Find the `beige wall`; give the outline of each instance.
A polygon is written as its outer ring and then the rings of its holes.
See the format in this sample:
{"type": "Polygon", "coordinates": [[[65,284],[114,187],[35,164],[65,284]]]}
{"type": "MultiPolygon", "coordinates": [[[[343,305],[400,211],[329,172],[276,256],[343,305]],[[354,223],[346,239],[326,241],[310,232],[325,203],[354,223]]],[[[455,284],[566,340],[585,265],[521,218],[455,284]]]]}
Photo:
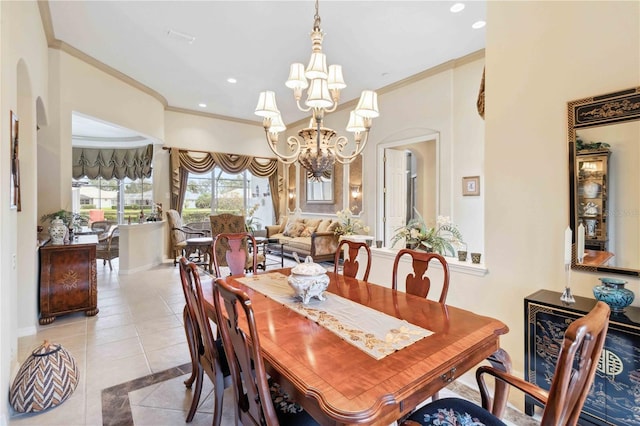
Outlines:
{"type": "MultiPolygon", "coordinates": [[[[455,291],[448,297],[451,303],[498,317],[510,326],[510,332],[501,342],[512,355],[516,371],[523,370],[523,298],[541,288],[562,291],[565,281],[563,258],[563,233],[568,224],[568,194],[567,101],[640,85],[640,2],[487,2],[486,90],[485,191],[485,255],[489,273],[485,280],[462,285],[451,283],[455,291]]],[[[598,274],[573,272],[572,289],[576,295],[591,296],[598,274]]],[[[629,285],[636,294],[640,294],[637,279],[629,285]]]]}
{"type": "Polygon", "coordinates": [[[37,275],[36,265],[37,259],[35,246],[36,234],[36,162],[35,158],[38,112],[36,105],[40,105],[40,124],[44,121],[45,106],[47,99],[47,47],[36,2],[0,2],[0,118],[0,138],[1,142],[0,157],[0,173],[3,177],[0,189],[0,294],[0,398],[0,424],[8,423],[8,393],[11,369],[16,366],[18,323],[18,313],[36,318],[36,307],[33,290],[37,275]],[[10,161],[9,111],[15,111],[20,121],[20,151],[22,212],[9,208],[9,186],[5,185],[8,181],[10,161]],[[23,303],[25,295],[34,303],[23,303]]]}

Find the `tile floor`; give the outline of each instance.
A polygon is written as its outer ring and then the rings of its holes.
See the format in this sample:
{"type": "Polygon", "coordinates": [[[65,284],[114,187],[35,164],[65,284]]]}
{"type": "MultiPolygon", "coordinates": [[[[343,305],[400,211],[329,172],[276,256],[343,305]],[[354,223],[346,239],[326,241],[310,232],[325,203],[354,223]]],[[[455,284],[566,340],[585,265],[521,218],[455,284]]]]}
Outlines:
{"type": "MultiPolygon", "coordinates": [[[[51,324],[39,327],[36,335],[19,338],[19,358],[21,362],[46,339],[60,344],[74,355],[80,371],[79,383],[73,395],[60,406],[37,414],[16,414],[10,418],[9,426],[60,425],[70,426],[81,425],[170,425],[183,424],[191,401],[191,392],[182,384],[190,371],[189,363],[190,359],[182,323],[182,313],[184,298],[180,284],[178,268],[167,262],[148,271],[135,274],[118,276],[116,259],[113,272],[98,263],[99,315],[88,318],[82,313],[59,317],[51,324]]],[[[203,391],[200,407],[191,425],[211,425],[213,409],[210,383],[206,380],[207,384],[203,391]]],[[[231,389],[226,389],[223,425],[234,425],[231,389]]],[[[522,425],[531,423],[517,420],[515,424],[522,425]]],[[[445,389],[441,395],[448,395],[445,389]]]]}

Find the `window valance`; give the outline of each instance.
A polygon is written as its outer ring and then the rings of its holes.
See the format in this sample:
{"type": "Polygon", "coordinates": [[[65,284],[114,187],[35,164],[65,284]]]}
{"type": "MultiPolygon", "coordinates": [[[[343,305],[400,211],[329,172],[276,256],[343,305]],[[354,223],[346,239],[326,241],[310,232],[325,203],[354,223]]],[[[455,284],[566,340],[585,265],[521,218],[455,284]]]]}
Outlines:
{"type": "Polygon", "coordinates": [[[201,152],[171,149],[170,159],[171,165],[171,208],[181,212],[189,172],[196,173],[205,173],[212,170],[217,166],[227,173],[236,174],[249,170],[254,176],[269,177],[269,182],[276,218],[279,214],[279,200],[278,163],[277,159],[263,158],[234,154],[211,152],[201,152]]]}
{"type": "Polygon", "coordinates": [[[76,147],[72,148],[72,170],[73,178],[78,179],[86,176],[90,179],[95,179],[101,177],[108,180],[115,178],[120,179],[129,178],[133,180],[151,177],[153,154],[153,144],[136,148],[80,148],[76,147]]]}

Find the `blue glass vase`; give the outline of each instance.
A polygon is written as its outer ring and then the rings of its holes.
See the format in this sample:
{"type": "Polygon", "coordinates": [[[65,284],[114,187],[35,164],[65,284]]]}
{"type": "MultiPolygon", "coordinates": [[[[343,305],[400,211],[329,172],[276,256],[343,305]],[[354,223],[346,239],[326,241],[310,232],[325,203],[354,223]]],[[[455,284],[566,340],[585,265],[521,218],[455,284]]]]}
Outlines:
{"type": "Polygon", "coordinates": [[[593,288],[593,292],[596,299],[607,303],[611,307],[611,311],[615,313],[620,313],[633,302],[635,295],[632,291],[624,287],[627,281],[615,278],[599,278],[602,284],[598,285],[593,288]]]}

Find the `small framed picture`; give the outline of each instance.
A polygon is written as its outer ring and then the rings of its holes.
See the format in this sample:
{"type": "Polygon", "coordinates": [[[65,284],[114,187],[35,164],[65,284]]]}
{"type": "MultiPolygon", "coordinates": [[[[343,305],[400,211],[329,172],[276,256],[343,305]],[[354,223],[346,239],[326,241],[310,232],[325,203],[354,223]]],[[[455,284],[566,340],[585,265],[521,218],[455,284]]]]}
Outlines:
{"type": "Polygon", "coordinates": [[[17,115],[12,111],[10,111],[10,147],[11,151],[10,156],[11,160],[10,169],[11,170],[9,179],[10,185],[10,209],[16,209],[21,212],[20,182],[19,163],[19,123],[17,115]]]}
{"type": "Polygon", "coordinates": [[[480,180],[480,176],[473,176],[469,177],[462,177],[463,189],[463,196],[476,196],[480,195],[480,186],[479,184],[480,180]]]}

